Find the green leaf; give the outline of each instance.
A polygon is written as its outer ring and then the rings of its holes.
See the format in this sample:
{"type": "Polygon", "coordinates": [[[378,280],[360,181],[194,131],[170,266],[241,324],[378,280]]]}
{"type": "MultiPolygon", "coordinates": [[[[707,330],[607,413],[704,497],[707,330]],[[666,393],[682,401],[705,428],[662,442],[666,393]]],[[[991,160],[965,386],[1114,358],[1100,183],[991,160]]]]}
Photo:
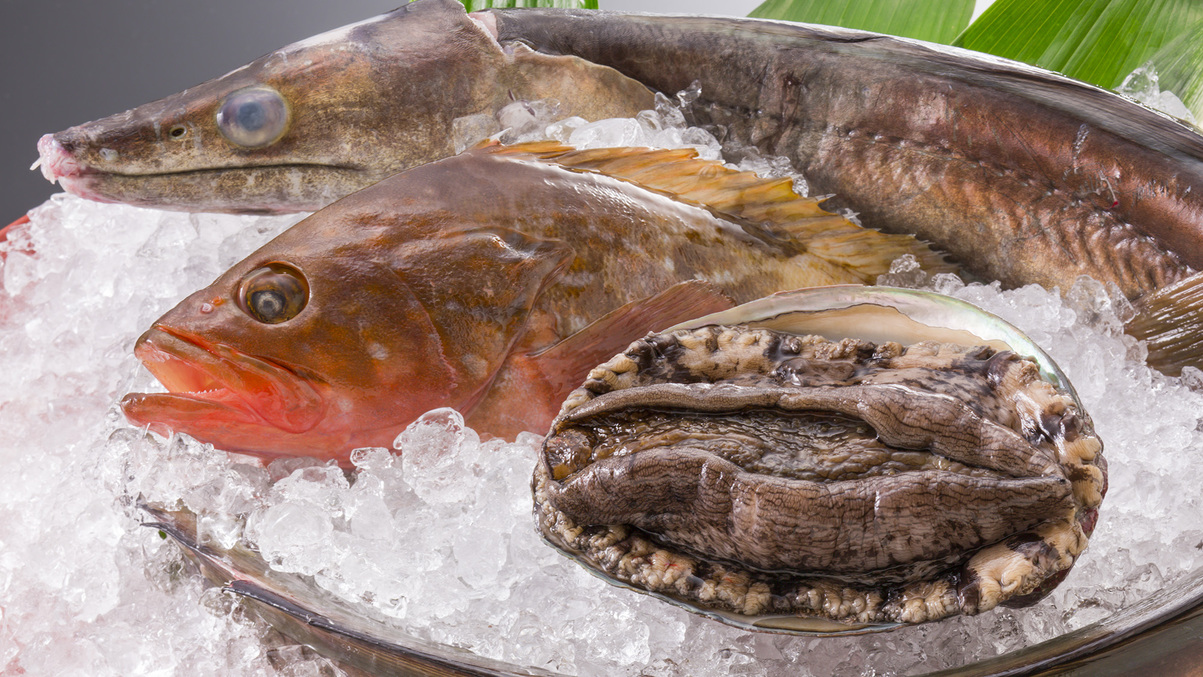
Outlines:
{"type": "Polygon", "coordinates": [[[1159,80],[1157,84],[1160,90],[1173,92],[1191,112],[1196,120],[1203,120],[1203,40],[1199,40],[1203,32],[1203,21],[1190,26],[1154,54],[1145,65],[1151,65],[1159,80]]]}
{"type": "Polygon", "coordinates": [[[1127,74],[1145,62],[1159,49],[1181,34],[1186,27],[1203,19],[1203,4],[1195,0],[998,0],[956,39],[952,44],[1037,65],[1109,89],[1117,87],[1127,74]]]}
{"type": "Polygon", "coordinates": [[[580,9],[598,9],[598,0],[460,0],[467,10],[471,12],[495,8],[557,8],[580,9]]]}
{"type": "Polygon", "coordinates": [[[865,30],[947,44],[965,29],[972,15],[974,0],[943,0],[936,2],[928,0],[767,0],[748,15],[754,17],[831,25],[865,30]]]}

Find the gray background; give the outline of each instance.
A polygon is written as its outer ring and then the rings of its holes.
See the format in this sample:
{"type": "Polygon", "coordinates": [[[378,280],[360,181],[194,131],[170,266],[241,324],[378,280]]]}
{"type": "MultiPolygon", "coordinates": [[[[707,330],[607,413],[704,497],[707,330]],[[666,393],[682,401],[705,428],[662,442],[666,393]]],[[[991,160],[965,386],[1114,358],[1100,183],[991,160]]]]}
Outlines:
{"type": "MultiPolygon", "coordinates": [[[[249,2],[245,0],[1,0],[3,23],[0,32],[0,111],[0,228],[19,217],[59,189],[27,169],[37,157],[35,146],[41,134],[53,132],[154,100],[220,75],[284,45],[324,31],[391,10],[403,2],[396,0],[293,0],[289,2],[249,2]]],[[[599,0],[600,7],[613,10],[746,15],[760,0],[599,0]]]]}

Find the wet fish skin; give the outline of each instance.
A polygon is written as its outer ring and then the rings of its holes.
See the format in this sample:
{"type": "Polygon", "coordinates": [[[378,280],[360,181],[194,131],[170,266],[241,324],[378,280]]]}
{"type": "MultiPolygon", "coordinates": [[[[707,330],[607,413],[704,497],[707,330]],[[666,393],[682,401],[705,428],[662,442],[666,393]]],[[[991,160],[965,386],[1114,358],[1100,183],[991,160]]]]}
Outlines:
{"type": "Polygon", "coordinates": [[[673,92],[701,83],[695,122],[726,128],[729,140],[791,158],[817,194],[835,194],[829,205],[854,209],[868,226],[913,234],[939,245],[976,275],[1016,286],[1032,282],[1067,290],[1080,274],[1117,284],[1131,300],[1203,268],[1203,138],[1180,123],[1102,90],[1024,65],[971,52],[851,30],[747,19],[639,15],[563,10],[489,10],[488,21],[502,43],[516,39],[548,53],[572,54],[611,67],[660,91],[673,92]]]}
{"type": "Polygon", "coordinates": [[[453,0],[427,0],[281,48],[224,76],[137,108],[44,137],[39,144],[43,174],[69,192],[97,200],[190,211],[247,212],[310,211],[406,168],[455,154],[454,131],[458,121],[471,122],[475,116],[490,117],[513,100],[558,100],[564,114],[589,118],[628,117],[651,106],[652,95],[643,85],[576,58],[542,55],[516,44],[504,49],[453,0]],[[249,87],[268,87],[280,93],[288,109],[288,125],[278,140],[261,147],[242,147],[228,140],[219,129],[216,116],[229,95],[249,87]]]}
{"type": "Polygon", "coordinates": [[[832,206],[853,208],[872,227],[913,234],[938,244],[980,278],[1067,288],[1083,273],[1117,285],[1131,300],[1203,270],[1203,139],[1182,125],[1113,94],[1041,70],[979,54],[863,32],[750,19],[641,15],[563,10],[490,10],[467,16],[453,0],[421,0],[387,15],[283,49],[227,76],[156,103],[55,135],[43,151],[49,175],[63,174],[68,189],[97,198],[184,209],[239,211],[311,209],[407,166],[452,154],[448,130],[459,120],[518,97],[580,99],[599,116],[619,114],[596,103],[615,91],[630,114],[649,103],[642,85],[671,94],[699,81],[703,95],[694,111],[697,123],[719,126],[731,140],[791,158],[818,194],[833,194],[832,206]],[[261,82],[273,85],[292,102],[292,127],[278,143],[259,150],[233,150],[213,128],[214,110],[228,91],[261,82]],[[166,138],[177,123],[189,128],[183,142],[166,138]],[[612,67],[633,80],[617,79],[612,71],[587,70],[590,63],[612,67]],[[526,45],[569,61],[531,54],[526,45]],[[273,163],[290,164],[286,170],[261,167],[273,163]],[[165,172],[148,178],[124,175],[165,172]]]}
{"type": "Polygon", "coordinates": [[[303,43],[314,60],[312,68],[272,75],[285,97],[348,97],[326,118],[321,104],[294,110],[294,125],[275,145],[237,152],[212,141],[216,95],[259,80],[249,74],[288,52],[287,48],[217,81],[118,116],[43,139],[42,169],[71,191],[92,198],[180,209],[245,212],[311,209],[412,163],[449,155],[448,132],[458,124],[477,122],[509,98],[555,98],[593,110],[593,117],[628,115],[650,103],[643,85],[671,94],[699,80],[703,94],[692,120],[725,134],[727,145],[751,144],[771,154],[789,156],[817,194],[833,194],[832,208],[852,208],[870,227],[919,235],[953,255],[972,275],[1014,286],[1031,283],[1068,290],[1081,274],[1115,285],[1142,311],[1127,327],[1132,335],[1149,341],[1149,364],[1174,375],[1185,365],[1203,366],[1203,345],[1189,340],[1203,331],[1203,197],[1203,141],[1194,130],[1115,95],[1032,67],[971,52],[857,31],[759,20],[548,10],[487,10],[467,17],[453,0],[419,0],[392,14],[303,43]],[[315,72],[336,73],[365,35],[375,31],[384,42],[418,45],[422,59],[390,72],[386,60],[369,67],[385,89],[357,85],[355,67],[322,82],[315,72]],[[366,99],[388,101],[383,123],[360,105],[366,99]],[[167,139],[178,117],[191,125],[183,143],[167,139]],[[483,114],[460,95],[482,96],[489,102],[483,114]],[[603,108],[612,92],[621,92],[621,112],[603,108]],[[255,167],[280,160],[291,168],[255,167]],[[204,153],[192,148],[204,136],[204,153]]]}
{"type": "Polygon", "coordinates": [[[790,179],[766,180],[694,158],[691,150],[608,149],[576,151],[554,143],[482,148],[404,172],[344,198],[300,222],[164,315],[138,342],[135,353],[170,392],[128,395],[121,403],[128,419],[186,433],[224,449],[264,455],[307,455],[344,460],[354,447],[389,446],[404,427],[430,408],[453,407],[478,431],[503,437],[546,429],[564,398],[591,369],[646,332],[778,291],[822,284],[872,282],[901,253],[917,254],[933,272],[952,269],[916,240],[858,228],[792,192],[790,179]],[[305,300],[294,314],[271,323],[253,317],[249,293],[265,270],[304,278],[305,300]]]}

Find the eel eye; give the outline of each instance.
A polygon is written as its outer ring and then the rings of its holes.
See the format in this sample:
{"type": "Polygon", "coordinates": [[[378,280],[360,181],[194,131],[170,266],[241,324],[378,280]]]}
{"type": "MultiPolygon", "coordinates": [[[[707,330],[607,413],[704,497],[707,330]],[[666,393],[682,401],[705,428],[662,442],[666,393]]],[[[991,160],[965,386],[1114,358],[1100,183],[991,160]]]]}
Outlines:
{"type": "Polygon", "coordinates": [[[291,319],[299,314],[307,304],[309,293],[308,285],[302,273],[290,265],[277,262],[255,269],[244,278],[241,284],[238,298],[241,308],[258,321],[268,324],[278,324],[291,319]]]}
{"type": "Polygon", "coordinates": [[[233,144],[247,148],[256,148],[269,145],[279,139],[286,130],[289,120],[288,106],[282,96],[274,89],[264,86],[254,86],[237,90],[228,96],[218,110],[216,117],[218,127],[223,136],[233,144]]]}

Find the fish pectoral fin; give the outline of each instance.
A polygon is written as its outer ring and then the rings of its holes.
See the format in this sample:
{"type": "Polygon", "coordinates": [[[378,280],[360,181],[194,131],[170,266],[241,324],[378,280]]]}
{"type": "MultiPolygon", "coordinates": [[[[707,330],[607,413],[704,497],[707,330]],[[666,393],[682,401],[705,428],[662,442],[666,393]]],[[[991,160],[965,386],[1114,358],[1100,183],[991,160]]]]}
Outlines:
{"type": "Polygon", "coordinates": [[[654,295],[628,303],[602,316],[584,328],[549,347],[531,356],[531,361],[555,389],[559,401],[580,384],[591,369],[622,351],[632,342],[650,332],[659,331],[684,321],[734,307],[734,301],[715,286],[703,280],[689,280],[674,285],[654,295]]]}
{"type": "Polygon", "coordinates": [[[1203,273],[1198,273],[1141,298],[1136,303],[1137,314],[1124,326],[1128,334],[1146,342],[1148,350],[1147,364],[1169,375],[1178,375],[1185,366],[1203,369],[1203,342],[1198,339],[1203,333],[1203,273]]]}

